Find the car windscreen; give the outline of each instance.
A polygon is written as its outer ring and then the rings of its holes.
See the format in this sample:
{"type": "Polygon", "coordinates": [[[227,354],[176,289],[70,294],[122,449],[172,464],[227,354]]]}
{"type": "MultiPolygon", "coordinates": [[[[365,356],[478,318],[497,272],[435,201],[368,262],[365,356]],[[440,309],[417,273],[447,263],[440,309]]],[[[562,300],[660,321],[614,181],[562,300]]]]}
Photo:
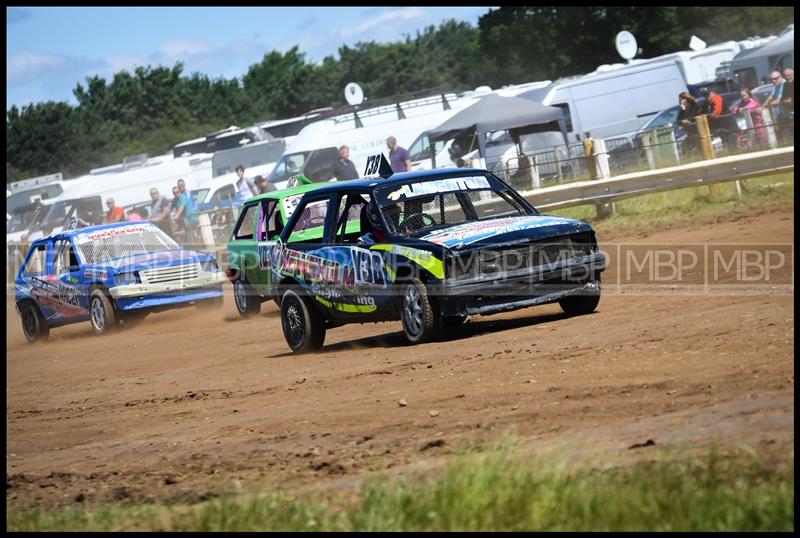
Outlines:
{"type": "Polygon", "coordinates": [[[382,214],[392,233],[406,237],[418,237],[434,230],[470,222],[487,220],[502,217],[526,215],[530,214],[528,209],[517,201],[509,189],[501,183],[487,176],[477,175],[440,179],[433,179],[376,188],[376,198],[382,214]]]}
{"type": "Polygon", "coordinates": [[[301,152],[283,155],[274,168],[268,177],[268,181],[274,183],[284,181],[296,174],[300,173],[310,152],[301,152]]]}
{"type": "Polygon", "coordinates": [[[176,242],[154,225],[147,223],[110,228],[76,235],[74,240],[81,259],[87,264],[102,263],[115,259],[128,256],[180,249],[176,242]]]}

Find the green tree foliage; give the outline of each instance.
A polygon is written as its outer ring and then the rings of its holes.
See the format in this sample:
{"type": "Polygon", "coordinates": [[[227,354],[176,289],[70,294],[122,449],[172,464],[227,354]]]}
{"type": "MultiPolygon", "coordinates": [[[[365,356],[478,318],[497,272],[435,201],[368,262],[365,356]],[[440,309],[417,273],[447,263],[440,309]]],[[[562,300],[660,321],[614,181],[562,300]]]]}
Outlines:
{"type": "Polygon", "coordinates": [[[296,46],[285,52],[269,51],[239,79],[213,79],[198,73],[186,75],[180,62],[172,67],[148,66],[120,71],[108,81],[98,76],[89,77],[73,91],[78,106],[50,101],[7,110],[7,181],[59,171],[70,177],[88,172],[92,168],[120,162],[124,156],[139,153],[157,154],[169,151],[172,145],[233,125],[248,125],[258,121],[297,116],[316,108],[344,106],[343,87],[352,80],[361,84],[369,100],[434,88],[457,90],[549,79],[589,72],[601,64],[620,62],[613,43],[617,32],[624,29],[635,34],[644,58],[686,49],[692,33],[709,43],[777,33],[793,21],[794,7],[584,7],[511,7],[490,10],[480,18],[478,26],[452,20],[392,43],[361,42],[340,47],[337,58],[330,55],[314,65],[296,46]]]}

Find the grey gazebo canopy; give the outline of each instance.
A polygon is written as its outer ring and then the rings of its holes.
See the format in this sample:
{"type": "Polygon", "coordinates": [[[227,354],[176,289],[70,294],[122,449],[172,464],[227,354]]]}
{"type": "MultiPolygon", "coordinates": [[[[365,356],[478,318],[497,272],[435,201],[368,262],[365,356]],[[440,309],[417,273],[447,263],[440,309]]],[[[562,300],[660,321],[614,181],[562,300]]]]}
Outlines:
{"type": "Polygon", "coordinates": [[[562,110],[558,107],[546,106],[530,99],[519,97],[505,97],[494,94],[482,98],[478,102],[459,112],[429,132],[428,135],[432,148],[436,142],[466,136],[477,136],[481,158],[485,155],[485,137],[485,133],[507,129],[519,148],[519,136],[535,132],[550,131],[561,131],[566,141],[566,134],[562,110]]]}

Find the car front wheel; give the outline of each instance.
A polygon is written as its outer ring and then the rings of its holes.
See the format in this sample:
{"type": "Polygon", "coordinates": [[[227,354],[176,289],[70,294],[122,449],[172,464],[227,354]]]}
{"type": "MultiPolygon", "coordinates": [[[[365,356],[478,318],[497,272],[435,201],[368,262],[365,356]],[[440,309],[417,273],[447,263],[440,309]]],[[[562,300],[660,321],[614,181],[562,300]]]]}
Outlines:
{"type": "Polygon", "coordinates": [[[325,322],[320,313],[310,305],[307,298],[299,295],[290,289],[283,293],[281,304],[281,322],[286,341],[294,353],[304,353],[321,349],[324,342],[326,331],[325,322]]]}
{"type": "Polygon", "coordinates": [[[116,327],[117,319],[116,313],[113,305],[106,294],[101,289],[95,289],[90,296],[90,319],[92,328],[96,334],[100,335],[110,332],[116,327]]]}
{"type": "Polygon", "coordinates": [[[241,317],[248,317],[260,314],[261,303],[258,297],[255,296],[246,281],[240,279],[235,281],[233,285],[234,289],[234,297],[237,310],[241,317]]]}
{"type": "Polygon", "coordinates": [[[442,321],[438,315],[435,306],[427,295],[427,287],[418,279],[412,276],[403,287],[402,308],[402,323],[405,336],[409,342],[415,344],[432,340],[441,334],[442,321]]]}
{"type": "Polygon", "coordinates": [[[43,341],[48,339],[50,327],[41,314],[38,308],[33,304],[29,302],[25,302],[20,305],[20,311],[23,331],[28,342],[33,343],[38,340],[43,341]]]}

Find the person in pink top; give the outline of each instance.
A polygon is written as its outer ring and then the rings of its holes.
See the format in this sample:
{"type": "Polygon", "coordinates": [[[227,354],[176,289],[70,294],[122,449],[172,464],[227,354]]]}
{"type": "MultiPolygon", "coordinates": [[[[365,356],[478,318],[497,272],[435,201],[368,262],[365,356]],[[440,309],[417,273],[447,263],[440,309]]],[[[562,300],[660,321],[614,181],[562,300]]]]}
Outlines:
{"type": "Polygon", "coordinates": [[[128,212],[128,216],[127,220],[131,222],[141,221],[143,220],[139,212],[135,207],[128,212]]]}
{"type": "MultiPolygon", "coordinates": [[[[753,96],[751,92],[748,88],[741,88],[740,93],[741,101],[731,109],[732,113],[738,113],[747,110],[751,110],[751,117],[755,134],[759,144],[766,145],[767,141],[767,134],[763,126],[761,114],[755,111],[761,108],[760,104],[753,96]]],[[[738,137],[748,149],[752,149],[752,136],[747,136],[745,132],[740,131],[738,137]]]]}

